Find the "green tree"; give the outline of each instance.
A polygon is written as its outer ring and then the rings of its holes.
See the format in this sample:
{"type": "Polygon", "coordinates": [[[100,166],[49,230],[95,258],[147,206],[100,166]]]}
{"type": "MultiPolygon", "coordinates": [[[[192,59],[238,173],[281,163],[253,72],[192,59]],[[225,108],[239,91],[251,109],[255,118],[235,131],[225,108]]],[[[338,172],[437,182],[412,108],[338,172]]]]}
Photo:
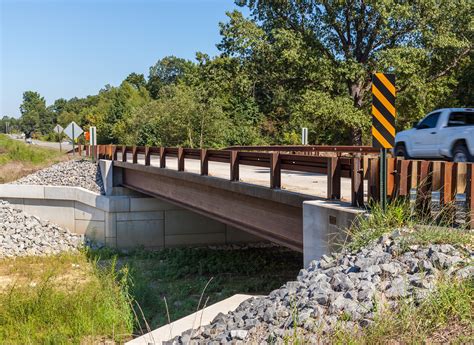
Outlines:
{"type": "MultiPolygon", "coordinates": [[[[446,80],[472,50],[472,17],[465,14],[473,12],[473,3],[469,1],[405,1],[383,0],[368,3],[362,0],[340,1],[290,0],[286,1],[268,0],[240,0],[239,4],[250,8],[253,20],[270,36],[278,29],[285,29],[299,34],[306,46],[312,49],[316,55],[324,57],[335,79],[345,86],[345,93],[351,97],[354,107],[360,109],[366,108],[370,99],[371,74],[376,71],[392,71],[397,74],[399,81],[399,89],[413,93],[417,89],[428,87],[428,94],[423,92],[415,101],[430,106],[435,103],[421,99],[426,96],[435,98],[449,94],[450,82],[446,80]]],[[[362,131],[356,127],[352,132],[353,144],[362,144],[362,131]]],[[[421,108],[414,111],[419,113],[421,108]]]]}

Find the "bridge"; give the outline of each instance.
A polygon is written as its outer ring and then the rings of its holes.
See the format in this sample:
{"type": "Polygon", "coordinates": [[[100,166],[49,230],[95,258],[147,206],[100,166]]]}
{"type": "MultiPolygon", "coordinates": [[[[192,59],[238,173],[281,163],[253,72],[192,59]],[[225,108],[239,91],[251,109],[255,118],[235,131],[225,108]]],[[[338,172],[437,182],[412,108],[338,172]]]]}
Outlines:
{"type": "MultiPolygon", "coordinates": [[[[368,147],[334,146],[280,146],[258,147],[230,147],[224,150],[158,147],[99,145],[95,147],[79,146],[79,154],[113,161],[113,173],[114,185],[121,186],[159,198],[269,240],[302,252],[304,245],[303,222],[303,203],[312,200],[326,200],[331,203],[336,202],[343,209],[353,207],[365,208],[372,201],[378,201],[380,184],[378,151],[368,147]]],[[[435,211],[449,204],[455,204],[469,226],[474,229],[474,165],[466,163],[439,162],[406,160],[397,158],[388,158],[387,197],[392,198],[405,198],[418,206],[422,204],[435,211]]],[[[328,219],[320,219],[321,223],[337,222],[336,216],[328,219]]]]}

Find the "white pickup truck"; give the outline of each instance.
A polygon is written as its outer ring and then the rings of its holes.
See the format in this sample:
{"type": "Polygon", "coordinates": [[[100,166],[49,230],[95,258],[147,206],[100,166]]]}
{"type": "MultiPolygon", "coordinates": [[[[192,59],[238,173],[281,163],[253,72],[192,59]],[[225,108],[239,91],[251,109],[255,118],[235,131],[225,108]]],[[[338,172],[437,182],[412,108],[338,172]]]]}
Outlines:
{"type": "Polygon", "coordinates": [[[400,132],[396,135],[394,153],[397,156],[402,156],[406,158],[441,159],[446,159],[458,162],[474,162],[474,109],[460,108],[449,108],[436,110],[430,113],[411,129],[400,132]]]}

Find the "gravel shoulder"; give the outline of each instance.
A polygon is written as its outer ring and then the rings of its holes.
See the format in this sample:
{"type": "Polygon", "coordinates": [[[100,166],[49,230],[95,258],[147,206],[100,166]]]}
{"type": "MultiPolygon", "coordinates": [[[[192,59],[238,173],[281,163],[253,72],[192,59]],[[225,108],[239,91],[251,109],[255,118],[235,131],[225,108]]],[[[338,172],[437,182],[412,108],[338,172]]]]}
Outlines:
{"type": "Polygon", "coordinates": [[[38,171],[13,182],[13,184],[34,185],[74,186],[81,187],[100,194],[105,194],[101,176],[100,170],[96,164],[87,160],[81,160],[72,160],[56,164],[44,169],[38,171]]]}

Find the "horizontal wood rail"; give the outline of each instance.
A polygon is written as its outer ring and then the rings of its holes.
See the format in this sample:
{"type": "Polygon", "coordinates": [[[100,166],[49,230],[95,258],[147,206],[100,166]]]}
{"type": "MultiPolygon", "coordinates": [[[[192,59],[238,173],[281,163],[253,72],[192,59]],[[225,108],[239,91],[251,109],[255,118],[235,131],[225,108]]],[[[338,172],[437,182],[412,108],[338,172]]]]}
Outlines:
{"type": "MultiPolygon", "coordinates": [[[[365,154],[374,153],[374,149],[365,147],[360,148],[343,146],[336,147],[335,152],[360,152],[361,156],[346,157],[332,156],[326,157],[285,153],[290,146],[263,147],[258,153],[256,147],[243,147],[241,152],[236,146],[225,150],[158,147],[102,145],[95,147],[78,145],[78,153],[92,156],[95,151],[95,157],[114,160],[118,160],[118,153],[121,153],[120,161],[138,164],[138,155],[144,156],[144,165],[150,165],[152,156],[159,157],[159,168],[166,168],[166,157],[174,157],[178,159],[178,171],[185,171],[185,159],[200,160],[200,175],[209,175],[209,162],[229,163],[231,181],[239,181],[239,166],[244,165],[268,168],[270,173],[269,188],[280,189],[282,185],[281,180],[282,170],[323,174],[327,176],[327,199],[341,200],[341,178],[351,178],[351,203],[355,206],[365,207],[372,201],[379,202],[380,194],[380,158],[365,154]],[[266,148],[285,148],[280,151],[266,148]]],[[[399,158],[388,158],[387,196],[389,199],[404,198],[408,199],[419,207],[432,212],[450,205],[467,214],[470,227],[474,229],[474,163],[456,163],[439,161],[406,160],[399,158]]]]}
{"type": "Polygon", "coordinates": [[[381,150],[368,146],[340,146],[318,145],[272,145],[270,146],[232,146],[225,149],[226,150],[249,151],[253,151],[266,152],[270,151],[277,152],[308,153],[318,153],[357,154],[378,154],[381,150]]]}

